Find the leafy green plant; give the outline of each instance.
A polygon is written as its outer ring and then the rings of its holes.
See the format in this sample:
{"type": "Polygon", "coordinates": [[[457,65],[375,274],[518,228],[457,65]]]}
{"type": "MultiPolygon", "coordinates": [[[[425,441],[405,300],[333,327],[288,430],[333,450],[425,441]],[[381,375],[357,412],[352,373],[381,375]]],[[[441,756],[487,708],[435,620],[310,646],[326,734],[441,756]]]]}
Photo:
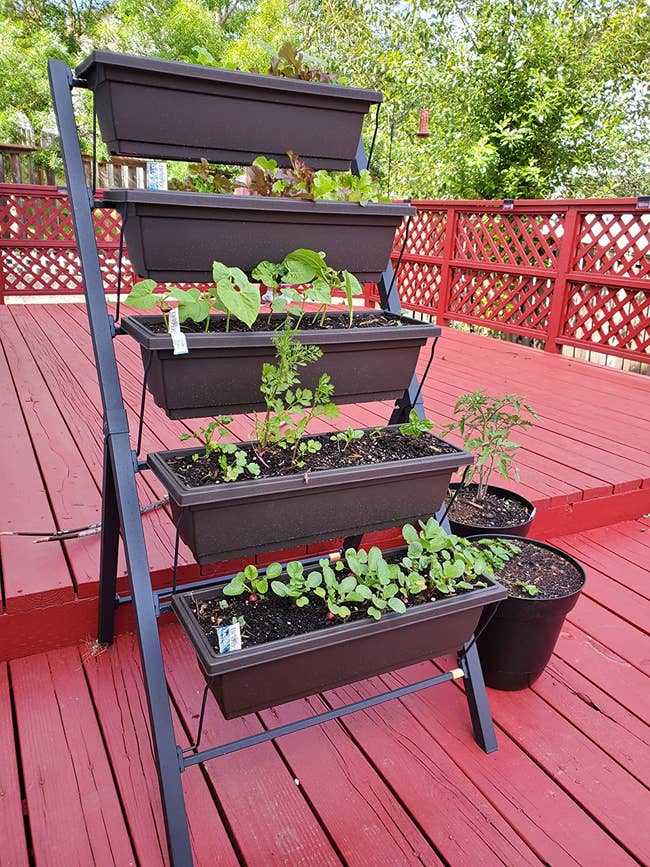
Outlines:
{"type": "Polygon", "coordinates": [[[233,175],[228,173],[222,168],[209,163],[206,159],[201,159],[200,164],[189,166],[189,173],[186,179],[171,178],[168,185],[170,190],[228,194],[233,193],[235,188],[235,179],[233,175]]]}
{"type": "Polygon", "coordinates": [[[522,580],[515,580],[515,586],[529,596],[534,597],[540,594],[540,589],[536,586],[534,584],[528,583],[522,580]]]}
{"type": "MultiPolygon", "coordinates": [[[[336,73],[324,71],[322,60],[297,48],[291,41],[285,41],[279,49],[263,42],[259,42],[269,56],[269,65],[267,69],[253,68],[249,71],[259,74],[265,74],[283,78],[322,83],[334,83],[338,77],[336,73]]],[[[194,46],[194,62],[202,65],[218,67],[223,66],[222,62],[218,61],[208,49],[203,46],[194,46]]]]}
{"type": "Polygon", "coordinates": [[[341,452],[345,452],[353,442],[360,440],[364,437],[364,431],[351,428],[344,429],[346,430],[338,432],[330,437],[330,440],[338,443],[339,449],[341,452]]]}
{"type": "Polygon", "coordinates": [[[262,372],[261,393],[267,410],[262,414],[255,413],[254,435],[258,441],[257,453],[262,463],[265,449],[272,444],[290,450],[292,464],[296,467],[296,461],[300,461],[301,439],[309,423],[316,418],[331,420],[338,416],[339,409],[332,401],[334,387],[328,374],[322,373],[314,390],[300,387],[299,369],[321,358],[322,352],[319,347],[312,345],[302,345],[290,328],[286,328],[274,335],[273,339],[276,351],[276,364],[264,363],[262,372]]]}
{"type": "Polygon", "coordinates": [[[348,320],[350,328],[353,320],[353,297],[362,294],[362,288],[357,278],[346,270],[339,272],[327,265],[324,253],[300,248],[288,254],[281,263],[276,264],[266,261],[260,262],[252,272],[252,276],[274,292],[274,297],[270,305],[269,318],[272,312],[282,312],[297,313],[297,321],[295,327],[299,328],[305,313],[307,302],[317,304],[318,308],[313,316],[313,323],[320,318],[322,326],[335,289],[342,288],[346,296],[349,316],[348,320]],[[302,292],[297,290],[296,286],[303,286],[302,292]]]}
{"type": "Polygon", "coordinates": [[[476,453],[477,460],[467,473],[466,484],[470,484],[478,476],[477,500],[481,503],[486,497],[490,475],[496,470],[506,479],[510,479],[511,468],[515,481],[519,479],[518,471],[512,467],[513,455],[519,444],[511,440],[511,431],[516,428],[524,429],[531,426],[532,421],[524,416],[525,412],[534,419],[540,418],[533,408],[525,402],[523,397],[510,393],[500,397],[489,397],[482,390],[460,396],[454,407],[454,414],[458,419],[442,428],[441,435],[445,436],[453,431],[458,431],[462,438],[466,449],[476,453]]]}
{"type": "Polygon", "coordinates": [[[287,576],[289,580],[285,582],[273,581],[271,585],[272,590],[278,597],[290,599],[298,608],[309,604],[308,592],[317,588],[322,582],[322,575],[316,572],[305,574],[303,564],[298,561],[291,561],[286,568],[287,576]]]}
{"type": "Polygon", "coordinates": [[[407,423],[400,425],[399,429],[400,433],[404,436],[416,438],[429,431],[434,427],[434,423],[430,420],[426,418],[421,419],[415,409],[411,409],[407,423]]]}
{"type": "Polygon", "coordinates": [[[271,563],[261,575],[255,565],[249,564],[225,585],[222,592],[227,596],[238,596],[249,593],[249,601],[256,602],[259,597],[263,597],[267,594],[270,582],[282,573],[282,566],[278,563],[271,563]]]}
{"type": "MultiPolygon", "coordinates": [[[[426,522],[419,522],[419,530],[409,523],[403,527],[403,535],[408,546],[406,555],[398,562],[389,562],[379,548],[374,546],[368,550],[346,549],[342,559],[333,562],[328,558],[320,558],[318,568],[306,573],[302,562],[292,561],[286,565],[286,576],[281,578],[281,566],[275,562],[267,571],[271,590],[278,597],[289,600],[299,608],[312,603],[324,607],[326,620],[348,620],[353,614],[362,612],[378,621],[385,612],[404,613],[410,601],[423,602],[440,595],[451,595],[458,592],[486,586],[484,575],[494,575],[494,568],[503,566],[520,548],[505,540],[482,539],[478,544],[446,533],[432,517],[426,522]]],[[[237,576],[231,593],[256,590],[250,579],[257,577],[257,571],[245,571],[237,576]]]]}
{"type": "Polygon", "coordinates": [[[326,72],[323,68],[323,61],[296,48],[291,42],[287,41],[276,51],[270,46],[265,46],[271,55],[269,67],[266,73],[274,76],[292,79],[322,83],[334,83],[338,77],[336,73],[326,72]]]}
{"type": "Polygon", "coordinates": [[[158,307],[167,327],[169,312],[172,308],[172,300],[177,303],[180,321],[185,323],[188,319],[198,323],[205,322],[205,331],[209,330],[212,309],[226,313],[226,331],[229,331],[232,315],[250,328],[257,318],[261,304],[258,285],[249,281],[245,273],[240,268],[230,268],[219,262],[213,262],[214,285],[203,292],[197,288],[183,289],[176,287],[160,292],[156,281],[148,279],[135,283],[126,299],[126,303],[137,309],[148,310],[158,307]]]}
{"type": "Polygon", "coordinates": [[[347,172],[331,172],[323,169],[315,170],[293,151],[289,149],[288,154],[290,161],[290,167],[279,167],[276,160],[263,156],[257,157],[250,166],[246,168],[238,186],[250,194],[268,197],[295,198],[307,200],[325,200],[354,202],[364,205],[373,202],[389,201],[388,197],[382,195],[378,184],[370,172],[364,169],[357,175],[347,172]]]}
{"type": "MultiPolygon", "coordinates": [[[[198,440],[204,449],[203,457],[208,458],[216,454],[221,477],[226,482],[235,481],[243,475],[257,477],[260,473],[260,466],[255,462],[249,461],[248,455],[243,449],[239,449],[235,443],[221,441],[230,435],[229,426],[232,422],[232,416],[219,416],[205,427],[200,427],[198,432],[193,431],[179,435],[182,442],[192,439],[198,440]]],[[[194,462],[198,461],[201,456],[198,452],[191,457],[194,462]]]]}

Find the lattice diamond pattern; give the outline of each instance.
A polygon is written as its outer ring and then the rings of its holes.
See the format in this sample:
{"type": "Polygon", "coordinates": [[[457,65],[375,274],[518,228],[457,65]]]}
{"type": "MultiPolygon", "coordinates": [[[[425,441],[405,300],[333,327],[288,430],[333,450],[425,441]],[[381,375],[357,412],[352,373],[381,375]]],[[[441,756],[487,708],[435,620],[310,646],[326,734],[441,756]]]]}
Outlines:
{"type": "MultiPolygon", "coordinates": [[[[417,214],[412,218],[405,253],[414,255],[429,256],[443,256],[447,219],[447,215],[445,211],[418,210],[417,214]]],[[[394,250],[399,253],[403,244],[406,222],[404,221],[396,233],[394,250]]]]}
{"type": "Polygon", "coordinates": [[[650,358],[650,290],[632,293],[628,290],[612,287],[601,287],[587,284],[572,284],[562,331],[562,335],[602,346],[603,350],[612,349],[623,350],[630,353],[644,353],[650,358]]]}
{"type": "Polygon", "coordinates": [[[401,300],[404,308],[417,307],[429,307],[433,310],[438,309],[440,280],[441,279],[440,270],[438,265],[403,262],[398,277],[398,286],[401,300]]]}
{"type": "Polygon", "coordinates": [[[560,240],[563,234],[563,215],[547,214],[535,216],[512,214],[472,213],[459,212],[458,216],[455,249],[455,257],[469,260],[522,265],[532,267],[555,267],[559,251],[560,240]]]}
{"type": "Polygon", "coordinates": [[[5,282],[5,290],[7,294],[24,292],[48,294],[65,293],[83,293],[83,288],[78,257],[75,249],[55,248],[44,248],[20,248],[3,251],[5,282]]]}
{"type": "MultiPolygon", "coordinates": [[[[71,212],[67,197],[63,195],[38,196],[13,194],[0,197],[0,210],[2,217],[0,228],[0,237],[5,240],[41,242],[67,242],[74,243],[74,233],[71,212]]],[[[96,209],[94,214],[97,237],[100,243],[119,243],[120,217],[114,210],[96,209]]]]}
{"type": "Polygon", "coordinates": [[[457,315],[462,317],[483,319],[520,328],[533,329],[540,332],[546,331],[551,297],[553,290],[553,280],[519,275],[512,275],[454,269],[449,295],[448,311],[451,316],[457,315]]]}
{"type": "Polygon", "coordinates": [[[582,215],[579,238],[573,265],[574,270],[639,278],[650,277],[650,214],[626,213],[621,214],[606,213],[582,215]]]}

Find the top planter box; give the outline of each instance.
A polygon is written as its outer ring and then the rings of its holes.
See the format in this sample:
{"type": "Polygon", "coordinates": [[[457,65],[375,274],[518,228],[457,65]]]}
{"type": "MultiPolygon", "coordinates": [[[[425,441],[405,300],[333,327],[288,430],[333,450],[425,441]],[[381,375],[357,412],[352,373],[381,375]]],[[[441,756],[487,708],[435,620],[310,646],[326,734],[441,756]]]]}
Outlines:
{"type": "Polygon", "coordinates": [[[403,218],[415,213],[415,209],[406,204],[367,204],[332,201],[306,201],[284,198],[163,191],[119,189],[104,192],[103,205],[114,207],[122,213],[127,250],[136,274],[162,282],[212,282],[212,261],[217,260],[249,272],[262,260],[278,262],[295,249],[306,248],[325,252],[328,265],[337,270],[347,269],[363,282],[377,282],[388,263],[395,233],[403,218]]]}
{"type": "Polygon", "coordinates": [[[287,164],[287,150],[292,149],[314,167],[341,170],[349,169],[360,139],[364,118],[371,105],[382,102],[382,95],[376,91],[294,80],[104,51],[95,51],[76,68],[76,74],[87,81],[95,96],[95,105],[103,139],[111,153],[187,161],[205,159],[213,162],[247,164],[260,154],[274,157],[281,164],[287,164]]]}

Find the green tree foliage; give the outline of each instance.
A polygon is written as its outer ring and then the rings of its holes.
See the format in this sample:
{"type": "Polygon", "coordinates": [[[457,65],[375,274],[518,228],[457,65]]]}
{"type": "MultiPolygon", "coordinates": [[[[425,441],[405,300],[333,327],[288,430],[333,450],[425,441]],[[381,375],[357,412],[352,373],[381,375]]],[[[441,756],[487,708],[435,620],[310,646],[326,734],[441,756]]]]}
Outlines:
{"type": "MultiPolygon", "coordinates": [[[[196,45],[204,46],[223,66],[264,71],[268,64],[268,44],[277,47],[288,38],[321,58],[328,69],[338,70],[342,82],[381,89],[385,96],[373,166],[387,193],[416,197],[515,198],[556,196],[633,195],[650,192],[650,159],[647,148],[650,126],[650,7],[646,0],[401,0],[179,0],[0,0],[0,76],[0,138],[25,141],[30,123],[36,143],[53,131],[45,64],[48,56],[61,57],[72,64],[96,47],[181,59],[193,59],[196,45]],[[431,137],[422,140],[416,134],[419,109],[429,109],[431,137]]],[[[89,147],[90,114],[88,106],[82,114],[82,136],[89,147]]],[[[369,141],[374,121],[368,120],[364,135],[369,141]]]]}

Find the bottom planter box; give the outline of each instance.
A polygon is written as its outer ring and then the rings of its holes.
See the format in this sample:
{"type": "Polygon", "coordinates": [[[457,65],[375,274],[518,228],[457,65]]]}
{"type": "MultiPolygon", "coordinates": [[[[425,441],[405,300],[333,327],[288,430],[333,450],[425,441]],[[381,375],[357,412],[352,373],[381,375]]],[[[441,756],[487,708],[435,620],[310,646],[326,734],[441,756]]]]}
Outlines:
{"type": "Polygon", "coordinates": [[[506,598],[506,591],[496,582],[486,577],[487,587],[410,608],[404,614],[386,613],[379,622],[369,619],[343,624],[221,655],[213,649],[193,613],[193,604],[221,595],[221,589],[213,587],[202,591],[178,594],[173,597],[172,606],[195,650],[201,670],[225,717],[229,719],[384,673],[458,650],[472,636],[485,606],[506,598]]]}
{"type": "Polygon", "coordinates": [[[200,564],[331,539],[395,527],[434,515],[443,502],[452,473],[460,467],[473,463],[473,455],[459,450],[425,457],[301,474],[192,487],[187,486],[168,465],[167,458],[193,455],[197,447],[148,454],[148,465],[168,491],[174,522],[180,525],[180,535],[200,564]]]}
{"type": "MultiPolygon", "coordinates": [[[[263,364],[275,362],[274,331],[218,333],[193,333],[186,335],[189,353],[175,357],[170,334],[152,332],[150,326],[162,323],[162,316],[136,315],[122,319],[122,328],[140,344],[144,368],[148,370],[147,383],[155,402],[171,418],[204,417],[219,414],[235,414],[262,409],[259,392],[263,364]]],[[[323,350],[323,356],[300,375],[303,387],[313,388],[323,372],[329,373],[335,386],[335,401],[340,404],[401,398],[413,375],[421,348],[427,340],[441,334],[438,326],[404,317],[394,316],[402,325],[391,327],[368,326],[297,332],[301,342],[315,344],[323,350]]],[[[277,315],[272,318],[272,329],[276,328],[285,318],[277,315]]]]}

